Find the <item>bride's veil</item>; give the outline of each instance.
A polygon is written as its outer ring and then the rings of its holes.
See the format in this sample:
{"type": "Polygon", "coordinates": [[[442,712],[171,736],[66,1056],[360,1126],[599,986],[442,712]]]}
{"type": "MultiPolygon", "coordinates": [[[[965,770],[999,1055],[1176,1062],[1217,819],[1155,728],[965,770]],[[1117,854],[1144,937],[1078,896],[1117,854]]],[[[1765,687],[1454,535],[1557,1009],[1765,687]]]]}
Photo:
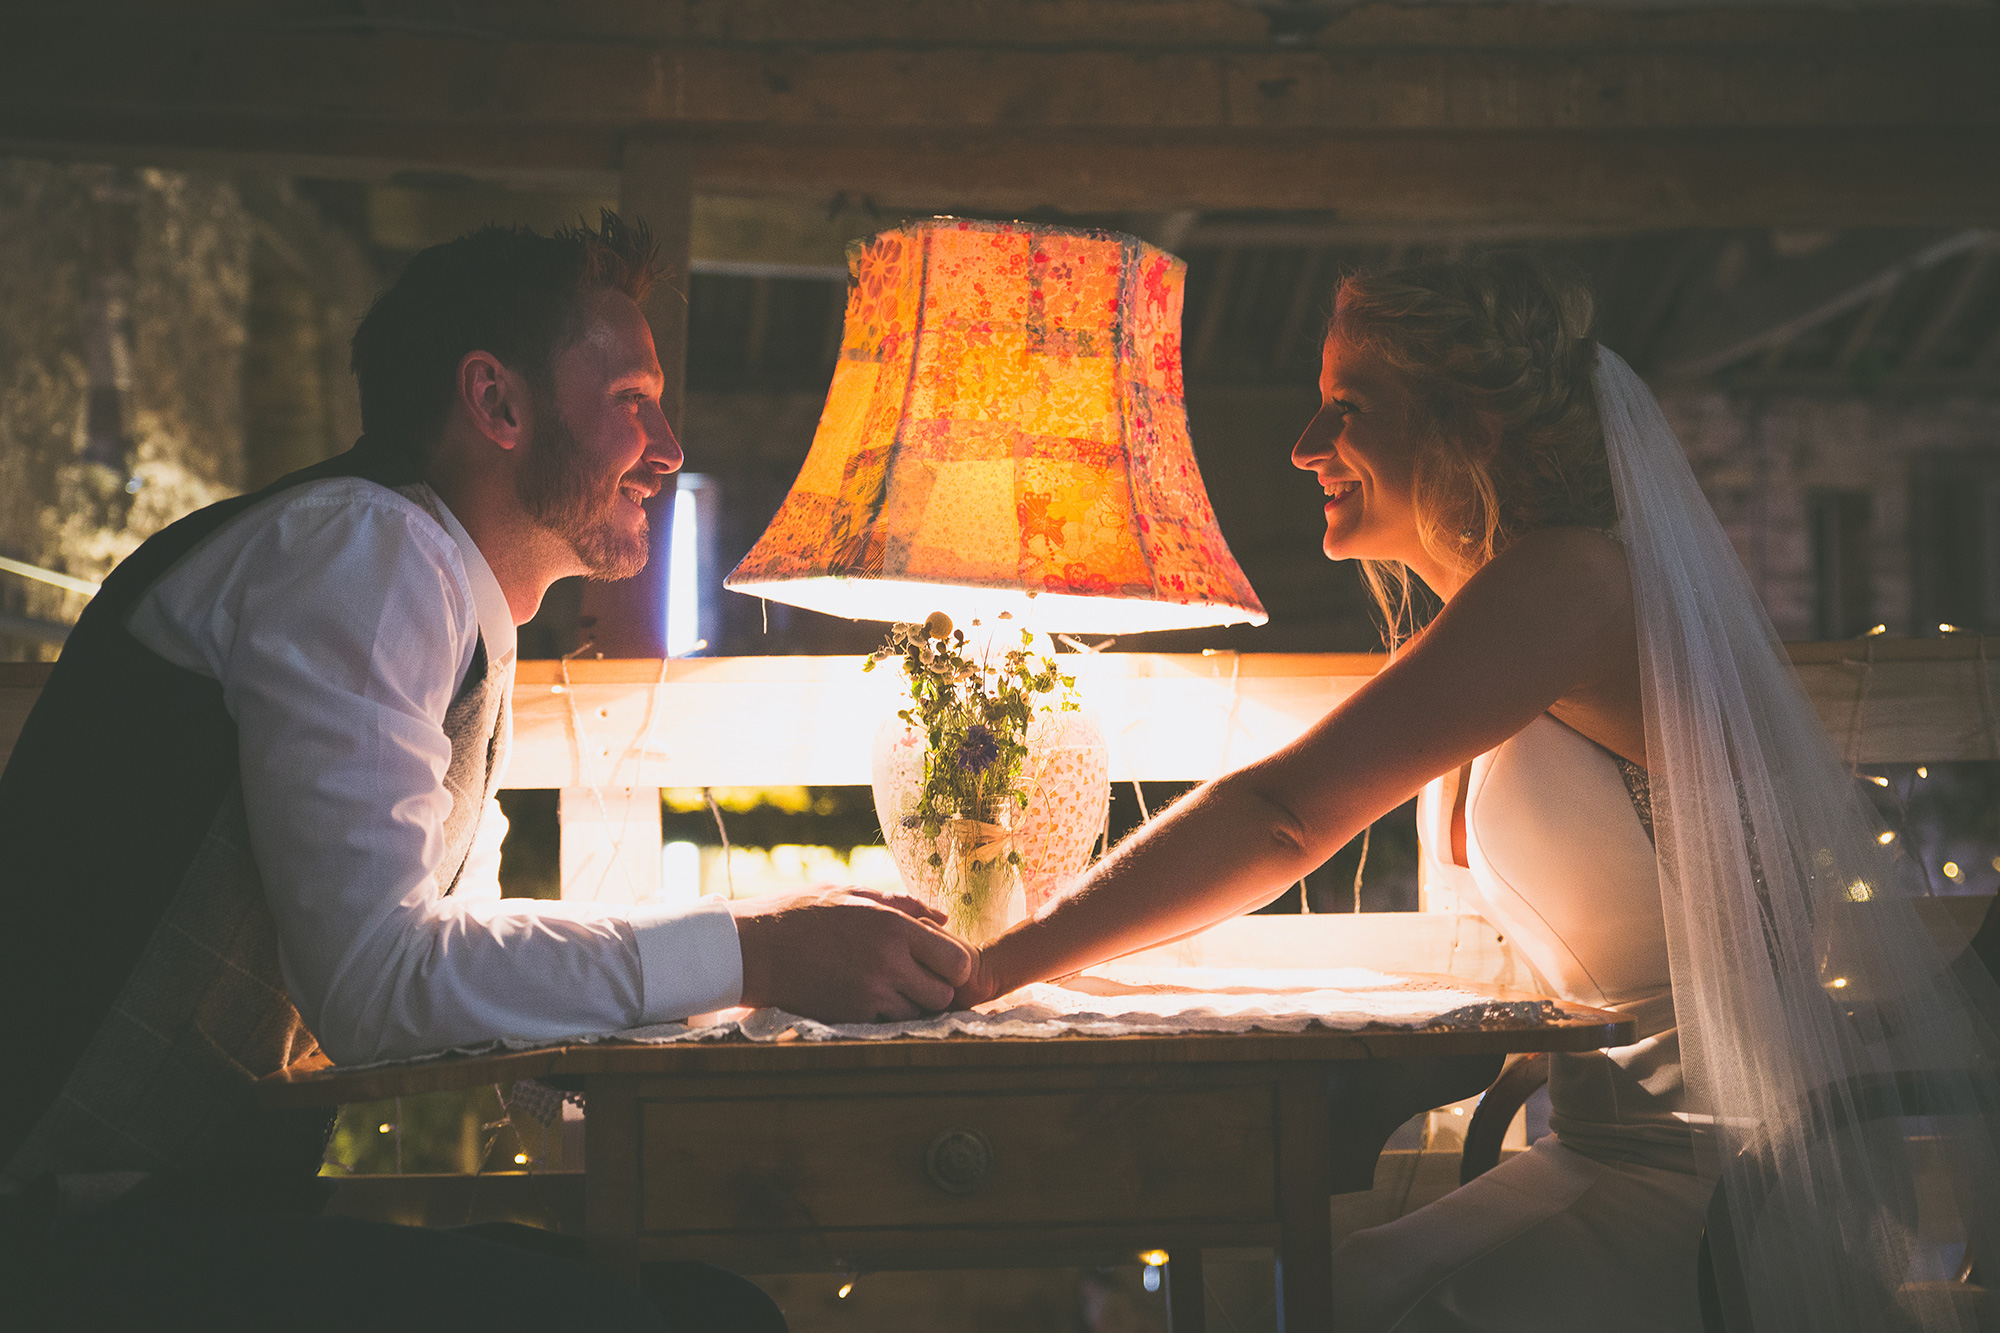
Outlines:
{"type": "Polygon", "coordinates": [[[1594,379],[1636,600],[1646,732],[1671,968],[1689,1097],[1703,1142],[1701,1170],[1720,1180],[1756,1332],[1975,1328],[1983,1319],[1953,1294],[1948,1254],[1918,1243],[1915,1227],[1947,1237],[1970,1230],[1987,1281],[2000,1276],[1999,1188],[1993,1134],[2000,1108],[2000,996],[1978,968],[1950,969],[1913,903],[1926,891],[1835,753],[1652,393],[1625,361],[1600,347],[1594,379]]]}

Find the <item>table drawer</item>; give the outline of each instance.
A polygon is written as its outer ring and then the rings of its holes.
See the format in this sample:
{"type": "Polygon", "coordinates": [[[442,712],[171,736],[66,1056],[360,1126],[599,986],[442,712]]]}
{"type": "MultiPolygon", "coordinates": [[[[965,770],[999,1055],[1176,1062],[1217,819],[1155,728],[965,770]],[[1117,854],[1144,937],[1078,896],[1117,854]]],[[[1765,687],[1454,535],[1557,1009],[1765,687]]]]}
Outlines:
{"type": "Polygon", "coordinates": [[[1199,1221],[1254,1222],[1275,1217],[1275,1099],[1270,1085],[1176,1090],[1077,1091],[640,1100],[639,1109],[641,1231],[646,1234],[932,1225],[1199,1221]]]}

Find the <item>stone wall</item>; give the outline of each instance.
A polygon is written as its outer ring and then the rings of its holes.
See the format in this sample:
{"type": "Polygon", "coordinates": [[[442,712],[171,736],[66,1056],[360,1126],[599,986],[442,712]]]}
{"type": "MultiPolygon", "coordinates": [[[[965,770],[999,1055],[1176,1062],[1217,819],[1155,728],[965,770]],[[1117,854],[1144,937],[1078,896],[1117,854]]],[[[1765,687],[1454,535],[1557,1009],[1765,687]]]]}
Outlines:
{"type": "MultiPolygon", "coordinates": [[[[345,364],[345,342],[375,288],[374,272],[359,250],[282,181],[0,158],[0,550],[0,554],[86,579],[99,579],[150,534],[186,513],[274,476],[272,457],[294,467],[344,447],[358,430],[358,410],[345,364]],[[273,271],[307,294],[289,299],[273,271]]],[[[0,660],[53,658],[59,630],[82,610],[83,595],[0,574],[0,660]]]]}
{"type": "Polygon", "coordinates": [[[1814,589],[1806,504],[1813,488],[1861,491],[1871,498],[1867,541],[1873,618],[1898,635],[1932,632],[1933,626],[1913,624],[1909,483],[1913,462],[1931,450],[1990,450],[2000,455],[2000,396],[1927,398],[1885,395],[1834,397],[1733,395],[1717,390],[1668,390],[1662,404],[1687,449],[1701,483],[1757,587],[1782,638],[1812,638],[1814,589]]]}

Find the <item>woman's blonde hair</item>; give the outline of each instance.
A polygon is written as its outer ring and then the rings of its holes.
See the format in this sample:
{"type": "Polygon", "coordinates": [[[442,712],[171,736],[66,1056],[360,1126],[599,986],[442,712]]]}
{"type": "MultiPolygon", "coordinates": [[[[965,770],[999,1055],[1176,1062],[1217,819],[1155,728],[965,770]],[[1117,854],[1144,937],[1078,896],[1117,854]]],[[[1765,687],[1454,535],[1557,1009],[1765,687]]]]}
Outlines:
{"type": "MultiPolygon", "coordinates": [[[[1523,532],[1550,526],[1613,527],[1617,514],[1592,384],[1597,345],[1588,337],[1594,303],[1582,279],[1524,253],[1498,252],[1477,260],[1347,276],[1338,286],[1327,338],[1375,356],[1404,379],[1417,409],[1409,429],[1415,456],[1413,498],[1422,548],[1437,561],[1476,571],[1523,532]]],[[[1415,631],[1410,572],[1401,561],[1363,560],[1361,573],[1383,617],[1385,638],[1392,650],[1415,631]]]]}

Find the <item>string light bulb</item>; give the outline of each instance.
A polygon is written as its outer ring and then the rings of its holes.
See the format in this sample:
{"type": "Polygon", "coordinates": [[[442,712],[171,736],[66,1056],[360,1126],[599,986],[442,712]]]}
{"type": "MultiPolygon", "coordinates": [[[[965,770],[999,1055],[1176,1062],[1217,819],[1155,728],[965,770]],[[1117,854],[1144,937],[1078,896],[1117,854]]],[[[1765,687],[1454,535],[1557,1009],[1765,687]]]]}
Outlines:
{"type": "Polygon", "coordinates": [[[1872,887],[1864,880],[1857,879],[1849,885],[1846,894],[1848,900],[1856,903],[1869,901],[1873,895],[1872,887]]]}
{"type": "Polygon", "coordinates": [[[1919,765],[1916,769],[1916,774],[1919,779],[1927,779],[1928,775],[1928,771],[1927,766],[1919,765]]]}
{"type": "Polygon", "coordinates": [[[1860,637],[1875,637],[1885,634],[1887,628],[1885,623],[1878,623],[1864,632],[1860,637]]]}
{"type": "Polygon", "coordinates": [[[1848,979],[1844,977],[1836,977],[1830,982],[1830,986],[1837,989],[1846,987],[1849,983],[1848,979]]]}
{"type": "Polygon", "coordinates": [[[1886,846],[1895,840],[1896,834],[1892,831],[1885,831],[1878,835],[1878,843],[1886,846]]]}
{"type": "Polygon", "coordinates": [[[855,1285],[854,1279],[848,1278],[841,1284],[837,1290],[837,1298],[844,1299],[848,1297],[854,1289],[855,1285]]]}
{"type": "Polygon", "coordinates": [[[1939,631],[1944,634],[1954,634],[1962,632],[1960,627],[1950,623],[1940,622],[1938,626],[1939,631]]]}
{"type": "Polygon", "coordinates": [[[1158,1268],[1167,1265],[1170,1261],[1170,1255],[1163,1249],[1154,1249],[1139,1253],[1138,1257],[1141,1263],[1150,1268],[1158,1268]]]}
{"type": "Polygon", "coordinates": [[[1949,878],[1955,881],[1962,879],[1963,875],[1961,867],[1954,861],[1945,861],[1941,867],[1942,872],[1949,878]]]}
{"type": "Polygon", "coordinates": [[[524,1153],[516,1153],[513,1158],[515,1165],[527,1165],[530,1160],[529,1156],[524,1153]]]}
{"type": "Polygon", "coordinates": [[[1868,781],[1885,788],[1890,785],[1889,779],[1885,776],[1877,775],[1866,775],[1868,781]]]}
{"type": "Polygon", "coordinates": [[[388,1134],[393,1132],[394,1126],[391,1122],[384,1122],[378,1125],[378,1133],[383,1134],[388,1134]]]}

